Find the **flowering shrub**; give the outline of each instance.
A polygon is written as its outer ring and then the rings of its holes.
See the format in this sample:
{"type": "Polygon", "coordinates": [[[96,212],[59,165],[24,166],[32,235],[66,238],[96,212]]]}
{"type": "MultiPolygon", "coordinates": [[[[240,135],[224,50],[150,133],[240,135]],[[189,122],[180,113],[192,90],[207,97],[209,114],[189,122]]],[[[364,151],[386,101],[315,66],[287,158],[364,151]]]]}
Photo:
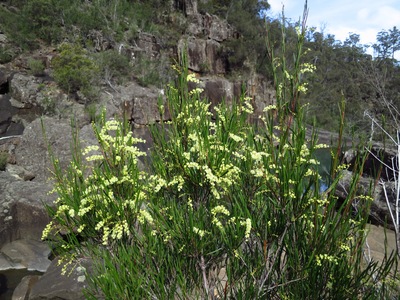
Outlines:
{"type": "Polygon", "coordinates": [[[137,166],[137,158],[144,155],[135,145],[144,141],[134,138],[131,133],[121,122],[114,120],[105,122],[104,117],[100,126],[93,124],[93,129],[98,141],[98,145],[92,145],[75,152],[74,158],[66,172],[62,172],[57,159],[52,160],[55,169],[54,176],[56,182],[54,190],[59,196],[56,201],[56,210],[48,207],[53,219],[47,226],[43,233],[43,239],[51,238],[58,252],[70,251],[80,246],[82,242],[106,245],[112,244],[114,240],[120,240],[129,243],[137,233],[138,227],[138,221],[143,214],[141,207],[144,194],[142,186],[142,175],[137,166]]]}
{"type": "MultiPolygon", "coordinates": [[[[341,165],[333,165],[334,180],[326,192],[321,192],[319,188],[318,162],[315,158],[314,150],[328,146],[317,144],[316,132],[308,139],[303,119],[304,109],[297,100],[305,86],[298,75],[312,69],[309,65],[295,64],[293,69],[277,69],[286,65],[283,56],[274,70],[278,95],[276,105],[266,106],[259,127],[248,122],[253,113],[252,99],[244,95],[229,107],[223,103],[212,108],[207,100],[202,98],[200,89],[188,90],[188,81],[197,82],[196,78],[188,73],[186,56],[182,56],[177,83],[168,87],[166,104],[160,101],[159,107],[162,117],[167,108],[171,119],[151,126],[154,145],[150,150],[147,168],[139,169],[137,160],[144,155],[135,145],[144,141],[133,138],[125,123],[112,120],[93,127],[99,144],[81,150],[77,144],[74,159],[66,173],[61,171],[55,159],[55,190],[59,195],[55,210],[49,209],[52,220],[44,232],[44,237],[54,241],[61,256],[73,258],[68,262],[79,263],[80,256],[94,257],[94,271],[88,274],[89,286],[87,297],[94,300],[99,293],[110,299],[349,299],[387,297],[387,287],[384,283],[394,262],[393,255],[381,264],[363,261],[363,249],[369,204],[368,200],[356,211],[352,210],[357,180],[356,175],[348,198],[342,203],[332,193],[339,181],[341,165]]],[[[302,55],[300,46],[297,55],[302,55]]]]}

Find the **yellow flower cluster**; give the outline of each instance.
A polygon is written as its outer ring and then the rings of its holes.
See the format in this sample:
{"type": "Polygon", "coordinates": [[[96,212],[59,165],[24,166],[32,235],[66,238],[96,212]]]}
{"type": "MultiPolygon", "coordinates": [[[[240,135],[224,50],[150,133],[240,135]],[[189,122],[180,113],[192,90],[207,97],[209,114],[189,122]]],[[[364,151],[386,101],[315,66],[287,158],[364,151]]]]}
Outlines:
{"type": "Polygon", "coordinates": [[[213,216],[212,220],[212,224],[214,224],[221,232],[225,232],[225,230],[222,223],[217,217],[218,214],[221,214],[229,217],[230,213],[226,207],[222,205],[219,205],[215,207],[211,210],[212,217],[213,216]]]}
{"type": "MultiPolygon", "coordinates": [[[[95,222],[95,230],[99,232],[103,243],[107,244],[110,239],[115,240],[130,235],[129,225],[121,211],[130,211],[133,216],[136,210],[136,200],[143,199],[144,195],[140,189],[134,190],[136,195],[128,199],[122,199],[119,190],[124,184],[136,187],[138,178],[144,177],[135,167],[139,157],[146,154],[133,145],[143,140],[133,138],[131,133],[122,134],[123,123],[114,120],[106,121],[99,131],[94,125],[94,130],[98,140],[98,145],[92,145],[82,149],[81,154],[86,157],[86,161],[100,161],[104,165],[111,164],[108,172],[99,171],[98,164],[92,164],[85,177],[80,179],[79,184],[75,184],[74,177],[66,179],[71,181],[65,189],[65,182],[56,183],[55,190],[59,195],[57,211],[54,218],[64,219],[66,223],[66,229],[77,227],[77,232],[82,232],[91,225],[85,222],[95,222]],[[69,199],[74,199],[75,195],[79,195],[78,203],[72,204],[69,199]],[[124,163],[126,158],[130,163],[130,168],[124,163]],[[72,225],[67,225],[70,219],[72,225]]],[[[56,225],[53,221],[48,224],[43,232],[44,239],[58,230],[56,225]]],[[[74,173],[81,176],[86,166],[79,166],[73,161],[70,166],[74,173]]],[[[150,220],[142,210],[139,217],[150,220]]]]}
{"type": "Polygon", "coordinates": [[[233,133],[229,133],[229,137],[233,140],[238,143],[243,142],[244,139],[241,137],[233,133]]]}
{"type": "Polygon", "coordinates": [[[336,257],[331,255],[325,254],[320,254],[316,256],[316,262],[317,266],[322,266],[322,265],[324,261],[333,263],[337,265],[338,263],[338,261],[336,257]]]}
{"type": "Polygon", "coordinates": [[[200,94],[205,90],[201,88],[196,88],[192,90],[189,92],[189,95],[196,95],[200,94]]]}
{"type": "Polygon", "coordinates": [[[240,223],[246,227],[245,232],[245,239],[248,240],[250,236],[250,234],[252,227],[252,223],[250,218],[246,218],[246,220],[244,222],[240,223]]]}
{"type": "Polygon", "coordinates": [[[193,73],[189,74],[187,77],[187,81],[190,82],[196,83],[200,83],[200,81],[197,77],[196,79],[196,75],[193,73]]]}
{"type": "Polygon", "coordinates": [[[204,237],[204,236],[207,232],[204,230],[200,230],[199,228],[195,227],[193,227],[193,231],[194,233],[199,235],[201,239],[202,238],[204,237]]]}
{"type": "Polygon", "coordinates": [[[350,247],[346,244],[342,243],[340,246],[340,250],[341,249],[344,251],[350,251],[350,247]]]}
{"type": "Polygon", "coordinates": [[[153,224],[154,221],[152,216],[151,215],[147,210],[141,209],[139,213],[138,220],[141,224],[144,224],[146,220],[149,224],[153,224]]]}
{"type": "Polygon", "coordinates": [[[301,73],[312,73],[316,70],[316,66],[312,64],[308,63],[303,63],[301,66],[301,73]]]}
{"type": "Polygon", "coordinates": [[[266,106],[263,110],[263,112],[267,112],[272,110],[276,110],[277,108],[277,106],[275,105],[270,105],[266,106]]]}
{"type": "Polygon", "coordinates": [[[251,101],[254,100],[250,97],[244,97],[244,100],[242,108],[241,106],[242,111],[246,112],[244,113],[252,114],[254,111],[253,104],[252,106],[251,101]]]}

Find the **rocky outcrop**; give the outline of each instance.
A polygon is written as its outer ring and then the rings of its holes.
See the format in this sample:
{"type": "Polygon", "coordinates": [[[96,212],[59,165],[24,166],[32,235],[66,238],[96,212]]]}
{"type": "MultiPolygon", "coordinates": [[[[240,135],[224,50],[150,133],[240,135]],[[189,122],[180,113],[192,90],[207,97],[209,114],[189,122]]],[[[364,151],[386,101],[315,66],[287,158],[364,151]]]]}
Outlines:
{"type": "Polygon", "coordinates": [[[35,181],[42,182],[46,182],[49,178],[51,174],[51,160],[47,143],[43,134],[43,130],[45,130],[48,141],[56,156],[62,159],[61,163],[64,167],[71,158],[71,153],[70,149],[71,145],[71,131],[70,122],[67,120],[59,120],[51,118],[43,118],[43,122],[44,128],[42,128],[42,121],[38,119],[29,124],[25,129],[24,133],[21,138],[20,146],[16,150],[16,160],[20,166],[24,167],[29,172],[35,175],[35,181]]]}
{"type": "Polygon", "coordinates": [[[10,112],[11,111],[5,110],[1,110],[0,113],[0,134],[6,133],[8,130],[10,122],[11,122],[12,116],[10,112]]]}
{"type": "Polygon", "coordinates": [[[9,299],[6,294],[11,294],[23,277],[29,274],[37,274],[45,272],[50,263],[49,259],[50,251],[47,245],[41,241],[42,231],[49,221],[48,215],[43,205],[44,203],[51,204],[55,197],[47,194],[51,188],[48,184],[39,182],[25,181],[15,174],[13,175],[8,172],[0,172],[0,282],[3,277],[3,283],[0,283],[0,299],[9,299]]]}
{"type": "Polygon", "coordinates": [[[20,136],[18,135],[14,135],[16,136],[12,136],[0,137],[0,152],[7,153],[8,155],[7,163],[15,165],[16,163],[15,154],[15,150],[19,144],[20,142],[20,136]]]}
{"type": "MultiPolygon", "coordinates": [[[[84,300],[85,298],[83,290],[87,285],[85,275],[85,270],[83,266],[88,266],[90,264],[82,259],[80,267],[73,266],[67,270],[68,275],[62,275],[62,270],[63,264],[59,265],[58,259],[53,260],[46,273],[42,276],[40,278],[32,288],[29,296],[29,300],[51,300],[55,299],[66,300],[84,300]]],[[[99,296],[98,299],[102,299],[99,296]]]]}
{"type": "Polygon", "coordinates": [[[34,179],[35,177],[36,176],[32,173],[26,170],[22,167],[18,165],[9,163],[6,167],[6,171],[11,175],[18,179],[21,179],[25,181],[30,181],[34,179]]]}
{"type": "Polygon", "coordinates": [[[186,33],[189,35],[195,36],[199,38],[208,39],[220,42],[236,37],[237,34],[233,27],[225,21],[213,15],[207,14],[194,14],[188,17],[188,22],[189,22],[186,33]]]}
{"type": "MultiPolygon", "coordinates": [[[[60,166],[64,169],[71,161],[72,132],[71,121],[66,119],[59,119],[47,117],[43,117],[34,121],[27,126],[21,138],[20,144],[15,151],[16,160],[19,166],[23,167],[32,176],[34,176],[34,181],[39,182],[47,182],[51,175],[52,166],[51,157],[49,153],[49,145],[55,156],[59,158],[60,166]]],[[[85,143],[96,143],[90,124],[83,126],[80,131],[80,140],[85,143]]]]}
{"type": "Polygon", "coordinates": [[[0,247],[5,244],[21,238],[28,239],[40,240],[43,229],[49,221],[48,215],[44,208],[43,203],[51,204],[55,197],[47,194],[51,187],[49,184],[41,182],[24,181],[11,175],[7,172],[0,172],[0,247]]]}
{"type": "Polygon", "coordinates": [[[266,106],[276,103],[275,96],[275,90],[272,83],[268,81],[261,75],[253,74],[246,82],[245,86],[246,95],[252,98],[253,100],[254,111],[256,116],[263,114],[263,111],[266,106]]]}
{"type": "MultiPolygon", "coordinates": [[[[364,163],[361,172],[362,175],[357,184],[357,192],[356,196],[363,196],[371,195],[372,199],[370,214],[371,221],[382,226],[387,223],[392,229],[394,225],[391,213],[395,211],[396,194],[397,186],[394,180],[398,175],[398,169],[396,165],[397,157],[395,149],[388,149],[378,144],[374,144],[371,148],[364,163]]],[[[350,149],[343,154],[343,162],[349,165],[348,170],[343,171],[342,177],[335,194],[340,198],[345,199],[350,191],[354,176],[353,172],[362,162],[362,158],[365,152],[357,152],[356,150],[350,149]]],[[[362,206],[366,199],[360,197],[360,201],[355,202],[362,206]]]]}
{"type": "Polygon", "coordinates": [[[188,55],[189,61],[189,69],[195,72],[199,73],[222,74],[227,74],[227,64],[226,57],[217,54],[221,48],[220,43],[214,40],[205,39],[201,39],[190,37],[186,39],[182,39],[179,43],[179,51],[183,51],[183,49],[187,48],[188,55]]]}
{"type": "Polygon", "coordinates": [[[144,32],[139,32],[139,35],[137,41],[137,46],[139,47],[140,51],[145,53],[151,58],[156,58],[158,57],[160,53],[161,47],[156,37],[152,34],[144,32]]]}
{"type": "Polygon", "coordinates": [[[186,29],[186,35],[179,40],[178,45],[178,54],[186,49],[188,53],[189,69],[195,72],[206,74],[220,75],[228,73],[228,67],[227,54],[224,54],[224,49],[222,43],[227,40],[234,38],[237,34],[233,27],[228,24],[226,20],[222,20],[216,16],[208,14],[199,14],[197,11],[197,1],[193,0],[177,1],[182,2],[187,11],[189,11],[187,18],[188,25],[186,29]]]}
{"type": "Polygon", "coordinates": [[[12,78],[10,82],[10,94],[12,98],[11,104],[18,108],[31,108],[32,106],[36,106],[35,103],[36,98],[39,91],[39,82],[37,82],[37,78],[33,76],[25,75],[17,73],[12,78]]]}
{"type": "MultiPolygon", "coordinates": [[[[393,181],[397,176],[397,172],[399,171],[396,159],[397,159],[397,149],[393,149],[386,147],[382,144],[375,143],[377,144],[372,145],[368,152],[368,155],[364,163],[362,172],[364,176],[368,176],[377,179],[381,179],[385,181],[393,181]]],[[[343,154],[343,158],[345,162],[350,165],[350,169],[351,171],[360,159],[360,153],[353,149],[350,149],[343,154]]]]}
{"type": "Polygon", "coordinates": [[[224,49],[221,43],[235,36],[235,30],[225,21],[221,20],[215,16],[212,16],[208,14],[195,14],[190,16],[190,22],[187,31],[188,36],[181,38],[178,44],[178,52],[181,52],[187,48],[189,64],[189,69],[195,72],[210,74],[226,74],[228,71],[228,67],[227,54],[224,54],[224,49]]]}
{"type": "Polygon", "coordinates": [[[107,117],[125,118],[132,123],[138,125],[148,125],[160,121],[160,114],[158,110],[158,101],[159,97],[164,97],[164,90],[151,87],[150,88],[141,86],[135,82],[131,82],[124,86],[116,86],[114,94],[106,93],[102,93],[100,100],[100,106],[106,107],[107,117]]]}
{"type": "Polygon", "coordinates": [[[0,138],[7,136],[19,135],[23,132],[24,126],[22,121],[16,118],[15,114],[18,110],[10,104],[8,95],[0,95],[0,138]]]}
{"type": "Polygon", "coordinates": [[[230,72],[228,58],[229,54],[223,44],[229,40],[238,38],[238,34],[235,29],[224,20],[212,15],[193,13],[188,16],[188,24],[185,37],[184,35],[178,42],[178,52],[187,51],[188,57],[188,68],[193,72],[198,74],[201,81],[201,86],[204,90],[204,95],[210,99],[213,104],[225,99],[228,103],[234,99],[239,99],[243,89],[247,91],[247,95],[253,99],[253,104],[256,114],[261,114],[264,107],[274,103],[275,92],[273,87],[263,76],[255,74],[245,76],[234,81],[229,80],[223,77],[230,72]]]}
{"type": "Polygon", "coordinates": [[[14,119],[14,114],[16,113],[17,109],[11,105],[10,101],[10,96],[8,95],[10,87],[10,83],[11,73],[9,70],[4,69],[0,69],[0,138],[6,136],[10,136],[14,135],[21,134],[23,130],[23,124],[14,119]]]}
{"type": "Polygon", "coordinates": [[[29,296],[32,288],[36,283],[40,277],[39,275],[29,275],[24,277],[23,277],[18,285],[14,290],[12,294],[12,300],[22,300],[29,299],[29,296]]]}
{"type": "Polygon", "coordinates": [[[241,82],[232,82],[228,80],[223,78],[213,77],[205,77],[201,79],[200,87],[204,89],[204,96],[208,98],[213,106],[215,106],[219,103],[224,100],[227,104],[232,103],[233,99],[238,99],[241,94],[241,82]]]}
{"type": "Polygon", "coordinates": [[[7,244],[0,249],[0,273],[7,278],[6,288],[7,292],[11,292],[18,286],[22,279],[24,277],[28,275],[42,274],[47,270],[51,262],[49,259],[50,253],[50,249],[47,244],[36,240],[17,240],[8,244],[7,244]]]}

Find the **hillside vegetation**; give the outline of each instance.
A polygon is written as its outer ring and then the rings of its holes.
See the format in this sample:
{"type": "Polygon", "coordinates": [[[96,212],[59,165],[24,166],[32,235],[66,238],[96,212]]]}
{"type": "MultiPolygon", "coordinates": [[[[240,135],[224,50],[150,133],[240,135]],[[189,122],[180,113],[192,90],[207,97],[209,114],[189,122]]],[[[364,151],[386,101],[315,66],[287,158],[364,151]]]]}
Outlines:
{"type": "MultiPolygon", "coordinates": [[[[185,1],[163,1],[101,0],[91,1],[73,0],[69,1],[49,0],[13,1],[9,0],[0,5],[0,30],[6,34],[12,42],[0,48],[0,62],[4,63],[13,59],[19,53],[48,45],[58,45],[64,41],[76,45],[67,51],[74,51],[81,47],[88,58],[96,62],[101,68],[84,64],[91,71],[85,73],[86,79],[82,82],[66,82],[65,74],[72,71],[69,69],[56,71],[55,77],[63,88],[70,92],[76,90],[82,85],[82,89],[90,98],[95,95],[87,88],[100,80],[121,82],[134,76],[143,85],[156,85],[161,87],[171,80],[170,65],[176,58],[176,48],[178,39],[184,34],[190,21],[185,14],[185,1]],[[147,32],[156,36],[165,55],[163,61],[155,62],[144,54],[133,66],[129,66],[129,58],[117,51],[117,45],[126,44],[134,44],[141,32],[147,32]],[[96,43],[96,35],[107,41],[107,46],[100,47],[96,43]]],[[[344,42],[337,41],[333,35],[318,32],[315,28],[308,28],[304,39],[305,60],[317,67],[316,72],[308,77],[309,84],[306,96],[302,97],[304,102],[311,103],[307,117],[310,124],[315,116],[317,125],[329,130],[337,130],[338,103],[343,96],[349,104],[347,115],[347,134],[368,135],[371,120],[363,116],[367,113],[384,123],[388,129],[398,122],[400,76],[398,63],[394,58],[394,53],[399,51],[400,31],[396,27],[380,32],[373,47],[375,55],[373,57],[366,52],[367,46],[360,44],[360,36],[353,32],[344,42]]],[[[274,50],[280,52],[280,21],[268,17],[268,1],[242,0],[231,1],[217,0],[198,2],[198,12],[215,14],[229,22],[236,29],[237,37],[224,42],[220,55],[224,57],[228,64],[228,76],[235,77],[255,71],[266,76],[266,80],[273,80],[266,45],[266,35],[272,41],[274,50]]],[[[297,21],[285,20],[287,31],[285,38],[287,54],[294,52],[297,21]]],[[[73,60],[79,57],[73,56],[73,60]]]]}

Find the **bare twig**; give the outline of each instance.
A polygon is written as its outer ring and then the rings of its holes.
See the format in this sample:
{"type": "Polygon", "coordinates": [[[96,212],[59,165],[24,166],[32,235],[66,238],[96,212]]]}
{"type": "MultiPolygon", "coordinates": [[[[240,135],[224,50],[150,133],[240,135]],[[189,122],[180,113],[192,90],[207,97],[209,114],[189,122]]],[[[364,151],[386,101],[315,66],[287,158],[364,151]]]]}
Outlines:
{"type": "Polygon", "coordinates": [[[277,284],[268,288],[268,291],[272,290],[276,288],[288,285],[294,282],[295,282],[305,279],[303,278],[297,278],[299,279],[294,279],[281,284],[277,284]]]}
{"type": "Polygon", "coordinates": [[[206,292],[207,297],[208,297],[209,291],[209,287],[207,277],[206,270],[206,266],[205,262],[204,257],[205,256],[201,255],[200,260],[200,267],[202,271],[203,281],[204,288],[206,292]]]}
{"type": "MultiPolygon", "coordinates": [[[[384,193],[387,206],[392,220],[393,224],[396,224],[397,215],[396,217],[393,213],[393,212],[389,199],[386,188],[385,182],[382,181],[384,180],[380,180],[379,184],[382,186],[384,193]]],[[[395,226],[395,231],[397,235],[398,233],[398,226],[395,226]]]]}
{"type": "Polygon", "coordinates": [[[372,261],[370,247],[368,241],[368,240],[366,237],[365,244],[367,248],[368,256],[365,252],[364,250],[364,254],[365,260],[368,262],[366,263],[370,263],[372,261]]]}
{"type": "Polygon", "coordinates": [[[364,113],[364,116],[366,116],[377,126],[383,131],[388,138],[392,140],[394,144],[397,144],[396,140],[377,122],[374,118],[374,117],[370,115],[366,110],[364,113]]]}
{"type": "Polygon", "coordinates": [[[365,146],[365,150],[367,150],[371,156],[372,156],[384,166],[390,170],[393,171],[394,174],[398,172],[399,171],[397,171],[392,167],[387,164],[383,161],[376,155],[366,147],[365,146]]]}
{"type": "MultiPolygon", "coordinates": [[[[389,170],[393,172],[394,176],[395,189],[394,210],[390,201],[385,182],[381,178],[379,183],[382,187],[387,207],[389,211],[390,215],[394,228],[396,239],[396,245],[397,255],[400,257],[400,198],[400,143],[399,130],[396,131],[396,137],[394,137],[385,130],[369,113],[365,112],[364,115],[371,119],[372,124],[374,124],[393,142],[397,149],[396,157],[392,159],[392,165],[390,166],[384,162],[378,157],[368,149],[367,150],[374,158],[389,170]]],[[[371,136],[371,140],[374,132],[372,130],[371,136]]],[[[398,113],[397,109],[394,113],[398,113]]]]}

